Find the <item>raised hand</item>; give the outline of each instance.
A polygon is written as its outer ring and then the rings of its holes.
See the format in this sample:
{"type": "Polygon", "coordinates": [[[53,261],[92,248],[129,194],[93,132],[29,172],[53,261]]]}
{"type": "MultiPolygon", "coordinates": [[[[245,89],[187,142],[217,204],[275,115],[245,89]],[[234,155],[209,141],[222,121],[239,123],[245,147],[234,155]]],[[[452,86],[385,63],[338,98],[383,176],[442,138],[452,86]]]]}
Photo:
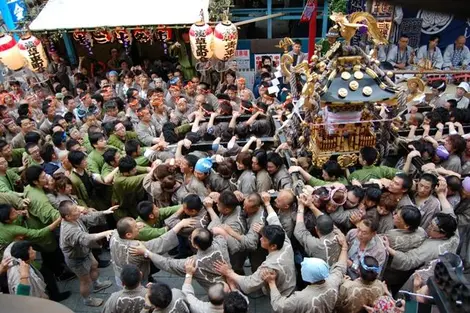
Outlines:
{"type": "Polygon", "coordinates": [[[119,205],[115,205],[104,211],[103,210],[103,214],[107,215],[112,214],[119,208],[119,205]]]}

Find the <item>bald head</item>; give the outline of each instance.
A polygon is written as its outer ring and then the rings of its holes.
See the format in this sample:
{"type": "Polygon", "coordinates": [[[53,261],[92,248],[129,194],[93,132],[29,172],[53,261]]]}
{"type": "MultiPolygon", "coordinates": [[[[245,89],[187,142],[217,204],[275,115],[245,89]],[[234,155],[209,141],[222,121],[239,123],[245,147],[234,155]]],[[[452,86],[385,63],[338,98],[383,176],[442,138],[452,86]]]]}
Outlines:
{"type": "Polygon", "coordinates": [[[132,237],[133,232],[133,228],[136,222],[135,222],[134,218],[130,217],[126,217],[121,219],[117,222],[116,228],[118,233],[118,234],[121,239],[132,239],[127,237],[132,237]]]}
{"type": "Polygon", "coordinates": [[[223,304],[224,299],[225,295],[224,286],[222,283],[217,283],[213,285],[208,289],[208,297],[210,302],[214,305],[219,305],[223,304]]]}
{"type": "Polygon", "coordinates": [[[289,190],[284,189],[284,190],[279,191],[278,197],[277,197],[275,202],[278,209],[285,211],[290,210],[291,207],[294,202],[295,198],[293,193],[289,190]]]}

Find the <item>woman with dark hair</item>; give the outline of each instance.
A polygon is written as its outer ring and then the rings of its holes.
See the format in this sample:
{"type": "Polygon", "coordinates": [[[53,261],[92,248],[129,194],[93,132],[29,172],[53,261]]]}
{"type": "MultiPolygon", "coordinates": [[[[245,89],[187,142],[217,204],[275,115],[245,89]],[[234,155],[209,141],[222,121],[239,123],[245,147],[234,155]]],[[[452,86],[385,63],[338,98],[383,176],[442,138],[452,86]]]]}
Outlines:
{"type": "Polygon", "coordinates": [[[258,193],[266,192],[272,188],[272,181],[266,169],[267,167],[267,154],[265,150],[259,149],[253,152],[252,160],[252,164],[251,166],[253,171],[256,175],[256,188],[258,193]]]}
{"type": "Polygon", "coordinates": [[[256,191],[256,177],[251,168],[252,166],[252,158],[251,153],[243,151],[237,155],[236,160],[237,169],[242,172],[237,181],[238,191],[244,195],[248,195],[256,191]]]}
{"type": "Polygon", "coordinates": [[[462,170],[462,154],[466,148],[466,142],[464,138],[458,134],[454,134],[447,137],[445,141],[444,148],[448,151],[449,155],[447,159],[442,164],[441,162],[441,166],[446,169],[454,172],[460,174],[462,170]]]}
{"type": "Polygon", "coordinates": [[[171,199],[173,192],[179,188],[181,184],[177,181],[174,175],[174,166],[167,164],[160,164],[147,174],[143,181],[143,187],[146,191],[152,198],[154,204],[158,207],[167,207],[171,205],[171,199]]]}
{"type": "Polygon", "coordinates": [[[223,78],[223,80],[221,81],[216,89],[215,95],[216,94],[225,93],[229,85],[232,85],[236,83],[236,73],[232,70],[228,70],[224,73],[223,78]]]}

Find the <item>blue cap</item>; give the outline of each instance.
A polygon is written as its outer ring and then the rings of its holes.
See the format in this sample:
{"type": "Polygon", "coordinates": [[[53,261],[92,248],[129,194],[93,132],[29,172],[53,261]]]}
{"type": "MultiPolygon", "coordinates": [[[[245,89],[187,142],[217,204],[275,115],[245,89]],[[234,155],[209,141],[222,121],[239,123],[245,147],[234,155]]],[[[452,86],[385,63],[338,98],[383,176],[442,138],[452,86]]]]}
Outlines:
{"type": "Polygon", "coordinates": [[[117,71],[112,70],[112,72],[111,70],[108,74],[109,76],[114,75],[115,76],[119,76],[117,72],[117,71]]]}
{"type": "Polygon", "coordinates": [[[202,173],[206,174],[210,173],[213,163],[211,159],[212,158],[202,158],[198,160],[195,166],[195,170],[202,173]]]}
{"type": "Polygon", "coordinates": [[[318,258],[305,258],[301,264],[301,273],[302,279],[306,282],[311,283],[315,283],[319,281],[325,280],[329,275],[329,267],[327,263],[323,260],[318,258]]]}

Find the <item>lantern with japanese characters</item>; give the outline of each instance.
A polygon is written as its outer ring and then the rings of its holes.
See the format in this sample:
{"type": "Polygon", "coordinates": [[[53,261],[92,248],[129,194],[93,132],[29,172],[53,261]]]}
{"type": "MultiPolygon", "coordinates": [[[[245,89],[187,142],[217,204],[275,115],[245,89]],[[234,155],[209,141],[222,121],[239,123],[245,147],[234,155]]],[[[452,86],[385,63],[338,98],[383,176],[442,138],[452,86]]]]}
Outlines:
{"type": "Polygon", "coordinates": [[[153,35],[152,31],[141,28],[139,28],[132,31],[135,41],[136,40],[140,43],[151,43],[152,45],[153,39],[153,35]]]}
{"type": "Polygon", "coordinates": [[[40,40],[30,34],[27,34],[20,39],[18,43],[18,47],[21,53],[26,60],[28,64],[28,66],[32,71],[37,72],[42,70],[46,68],[48,64],[48,60],[44,49],[42,44],[40,40]]]}
{"type": "Polygon", "coordinates": [[[238,39],[238,32],[236,26],[229,21],[225,21],[220,23],[215,27],[214,34],[214,53],[216,58],[222,61],[226,61],[233,57],[235,53],[238,39]]]}
{"type": "Polygon", "coordinates": [[[114,35],[118,42],[119,43],[124,45],[125,50],[126,54],[129,54],[130,46],[132,43],[132,36],[130,32],[130,31],[120,27],[117,27],[114,32],[114,35]]]}
{"type": "Polygon", "coordinates": [[[207,62],[213,55],[213,51],[212,47],[213,41],[213,32],[211,27],[207,24],[203,22],[199,22],[192,25],[189,31],[189,36],[191,48],[193,54],[196,59],[202,62],[207,62]]]}
{"type": "Polygon", "coordinates": [[[25,65],[25,59],[21,54],[14,38],[8,35],[2,34],[4,35],[0,35],[0,61],[7,67],[12,70],[17,70],[25,65]]]}

